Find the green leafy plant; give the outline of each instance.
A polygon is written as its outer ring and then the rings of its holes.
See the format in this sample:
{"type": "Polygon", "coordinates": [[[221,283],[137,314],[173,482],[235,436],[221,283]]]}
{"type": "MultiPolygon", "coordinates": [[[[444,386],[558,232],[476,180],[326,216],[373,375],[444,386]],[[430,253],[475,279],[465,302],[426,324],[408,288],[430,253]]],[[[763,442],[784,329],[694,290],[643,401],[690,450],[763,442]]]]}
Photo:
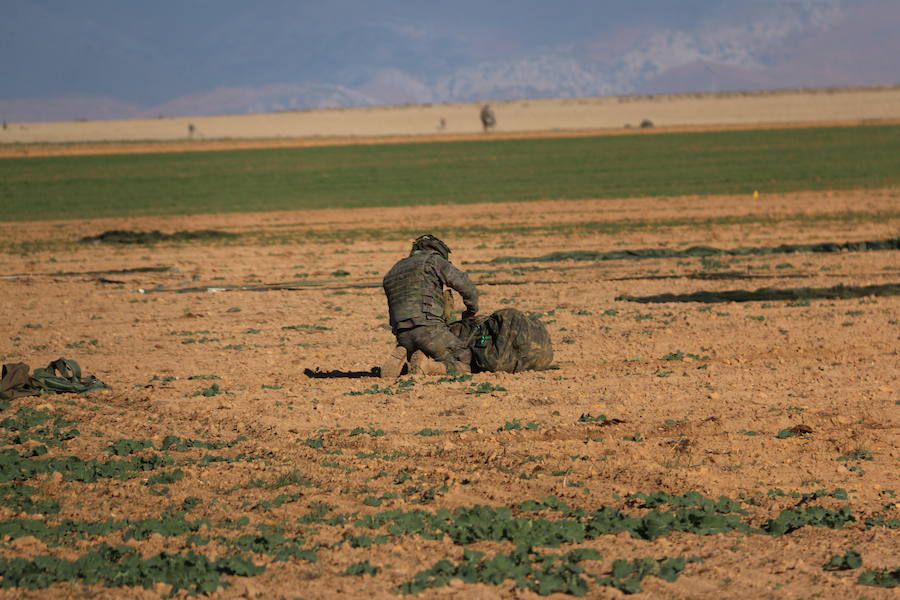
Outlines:
{"type": "Polygon", "coordinates": [[[854,549],[850,549],[842,555],[835,555],[823,564],[823,569],[829,571],[839,571],[856,569],[862,566],[863,562],[860,553],[854,549]]]}
{"type": "Polygon", "coordinates": [[[367,559],[353,564],[347,567],[347,569],[341,574],[345,576],[354,576],[369,575],[373,576],[377,574],[381,571],[381,568],[370,564],[367,559]]]}
{"type": "Polygon", "coordinates": [[[415,435],[422,436],[438,436],[442,433],[440,429],[425,428],[415,433],[415,435]]]}
{"type": "Polygon", "coordinates": [[[856,520],[851,513],[850,508],[845,506],[835,511],[818,506],[808,506],[800,508],[783,510],[778,517],[771,519],[762,526],[761,531],[774,536],[781,536],[804,526],[821,526],[833,529],[840,529],[846,524],[856,520]]]}
{"type": "Polygon", "coordinates": [[[280,328],[284,330],[300,331],[309,333],[323,331],[329,331],[333,328],[316,324],[295,324],[297,325],[284,326],[280,328]]]}
{"type": "Polygon", "coordinates": [[[857,580],[858,584],[863,585],[890,588],[894,588],[900,586],[900,567],[892,568],[868,570],[861,573],[857,580]]]}
{"type": "Polygon", "coordinates": [[[118,439],[118,440],[112,441],[105,451],[111,455],[120,456],[126,456],[144,449],[153,447],[152,441],[147,440],[118,439]]]}
{"type": "Polygon", "coordinates": [[[839,456],[836,460],[844,462],[850,462],[871,461],[874,459],[874,455],[870,451],[860,448],[855,448],[857,449],[850,450],[839,456]]]}
{"type": "Polygon", "coordinates": [[[210,387],[195,391],[189,396],[194,397],[201,396],[206,397],[210,397],[218,395],[223,392],[222,391],[217,383],[213,383],[210,387]]]}
{"type": "Polygon", "coordinates": [[[355,436],[365,434],[374,437],[380,437],[385,435],[384,430],[380,429],[376,429],[371,425],[369,425],[368,428],[358,427],[355,428],[350,431],[349,436],[355,436]]]}
{"type": "Polygon", "coordinates": [[[499,392],[507,391],[507,389],[498,384],[496,385],[489,382],[483,382],[477,384],[473,382],[466,391],[467,394],[481,394],[499,392]]]}
{"type": "Polygon", "coordinates": [[[31,560],[23,558],[0,558],[0,571],[4,574],[3,587],[19,587],[29,589],[44,589],[58,582],[74,581],[89,584],[103,583],[108,586],[149,587],[157,581],[170,584],[172,593],[183,589],[192,594],[213,592],[225,584],[221,579],[221,575],[253,576],[263,572],[264,568],[239,555],[232,555],[211,560],[193,551],[179,554],[164,552],[143,559],[138,551],[128,546],[114,546],[100,544],[73,561],[45,555],[37,556],[31,560]]]}

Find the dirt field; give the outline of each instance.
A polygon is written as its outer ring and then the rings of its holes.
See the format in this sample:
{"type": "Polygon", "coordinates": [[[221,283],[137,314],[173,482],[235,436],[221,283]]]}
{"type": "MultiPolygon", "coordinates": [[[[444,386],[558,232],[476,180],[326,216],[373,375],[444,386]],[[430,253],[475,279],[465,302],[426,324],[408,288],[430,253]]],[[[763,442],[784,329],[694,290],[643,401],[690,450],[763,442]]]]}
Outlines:
{"type": "MultiPolygon", "coordinates": [[[[229,584],[211,595],[218,598],[397,598],[394,589],[441,560],[462,561],[464,549],[510,553],[510,541],[460,539],[361,527],[359,518],[393,509],[434,511],[479,505],[513,508],[514,517],[563,519],[559,511],[528,512],[520,503],[552,496],[589,513],[605,505],[639,518],[650,511],[630,494],[697,492],[715,500],[723,495],[740,502],[749,530],[702,535],[688,529],[646,539],[623,530],[552,548],[538,542],[533,550],[544,555],[591,547],[603,555],[580,563],[589,573],[607,574],[616,559],[694,556],[674,582],[648,575],[637,598],[894,598],[897,591],[855,583],[863,569],[897,569],[897,508],[900,297],[785,302],[637,304],[616,296],[738,289],[855,286],[900,282],[900,263],[893,251],[640,260],[480,263],[501,256],[536,257],[553,251],[756,246],[886,239],[896,234],[897,190],[748,197],[701,197],[283,213],[0,224],[2,238],[17,241],[4,256],[0,318],[8,324],[0,345],[3,363],[25,361],[35,368],[64,355],[112,386],[107,392],[15,399],[4,418],[23,406],[55,411],[76,422],[80,435],[50,450],[50,455],[110,460],[109,443],[123,438],[153,442],[131,456],[161,455],[165,436],[224,442],[246,435],[231,448],[168,450],[184,479],[147,486],[148,478],[169,468],[83,483],[54,472],[25,481],[62,509],[42,516],[0,507],[0,517],[84,521],[158,518],[165,508],[186,507],[187,520],[209,519],[192,531],[155,531],[127,541],[145,556],[191,549],[210,558],[232,554],[234,546],[215,536],[278,531],[317,556],[278,561],[272,552],[243,552],[267,570],[253,577],[222,576],[229,584]],[[394,382],[369,376],[393,345],[380,280],[385,271],[408,251],[409,238],[391,232],[447,230],[453,258],[480,285],[484,313],[507,307],[541,314],[552,336],[557,370],[516,374],[476,374],[470,381],[422,377],[394,382]],[[198,230],[206,227],[242,235],[233,241],[127,246],[75,243],[81,237],[112,229],[198,230]],[[809,523],[781,536],[755,532],[784,509],[849,507],[853,520],[834,528],[809,523]],[[822,563],[854,547],[862,556],[862,569],[829,572],[822,563]],[[286,282],[295,289],[259,291],[233,289],[286,282]],[[381,569],[376,574],[344,575],[359,562],[381,569]],[[168,272],[96,273],[101,271],[169,266],[168,272]],[[703,272],[726,272],[717,279],[690,277],[703,272]],[[209,453],[232,461],[196,462],[209,453]],[[775,437],[801,424],[800,435],[775,437]],[[247,525],[220,525],[246,515],[247,525]]],[[[121,532],[70,537],[57,547],[38,535],[4,535],[0,556],[29,558],[46,553],[72,560],[102,540],[114,545],[127,538],[121,532]]],[[[157,597],[171,589],[162,582],[145,589],[62,583],[45,590],[2,589],[0,597],[157,597]]],[[[510,578],[495,585],[450,579],[449,585],[423,589],[421,598],[537,598],[510,578]]],[[[586,577],[588,597],[624,598],[624,592],[586,577]]]]}
{"type": "MultiPolygon", "coordinates": [[[[37,155],[73,152],[70,147],[41,144],[77,143],[75,151],[92,153],[168,151],[354,143],[364,143],[374,138],[383,140],[469,139],[483,136],[479,119],[480,103],[353,108],[260,114],[125,120],[30,123],[10,123],[0,133],[0,156],[37,155]]],[[[604,97],[492,102],[498,120],[492,136],[542,135],[620,133],[636,129],[646,120],[652,123],[654,131],[770,125],[847,124],[900,121],[900,86],[731,93],[604,97]]]]}

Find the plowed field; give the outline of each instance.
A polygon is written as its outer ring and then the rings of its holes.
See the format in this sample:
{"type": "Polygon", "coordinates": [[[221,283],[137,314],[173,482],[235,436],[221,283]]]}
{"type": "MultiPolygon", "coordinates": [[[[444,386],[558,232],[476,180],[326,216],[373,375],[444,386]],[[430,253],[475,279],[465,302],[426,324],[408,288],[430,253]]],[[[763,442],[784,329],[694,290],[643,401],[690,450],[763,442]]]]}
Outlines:
{"type": "Polygon", "coordinates": [[[153,598],[194,589],[218,598],[396,598],[408,594],[447,598],[536,598],[541,594],[652,598],[890,598],[897,590],[864,583],[896,581],[898,536],[898,404],[900,397],[900,300],[897,296],[734,303],[632,302],[617,297],[767,288],[825,288],[900,283],[897,250],[639,259],[490,262],[499,257],[537,258],[555,252],[711,246],[723,249],[886,239],[898,236],[897,190],[575,201],[1,223],[8,246],[0,279],[0,358],[41,367],[63,355],[109,384],[110,390],[14,399],[2,412],[1,597],[153,598]],[[409,248],[408,230],[450,232],[451,260],[469,272],[481,289],[483,313],[509,307],[540,315],[554,342],[555,368],[544,372],[382,380],[373,371],[392,348],[380,278],[409,248]],[[219,230],[239,235],[231,240],[129,245],[79,243],[80,237],[114,229],[219,230]],[[825,562],[853,548],[863,561],[835,559],[847,570],[824,570],[825,562]]]}

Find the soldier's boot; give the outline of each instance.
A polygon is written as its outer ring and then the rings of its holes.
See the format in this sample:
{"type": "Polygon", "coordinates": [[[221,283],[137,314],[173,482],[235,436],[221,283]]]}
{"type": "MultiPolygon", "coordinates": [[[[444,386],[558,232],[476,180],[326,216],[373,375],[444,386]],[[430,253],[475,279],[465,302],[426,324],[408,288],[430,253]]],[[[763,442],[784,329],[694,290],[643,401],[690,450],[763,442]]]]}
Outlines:
{"type": "Polygon", "coordinates": [[[472,358],[471,351],[467,348],[457,351],[456,355],[450,360],[445,363],[447,374],[453,376],[457,376],[471,373],[471,360],[472,358]]]}
{"type": "Polygon", "coordinates": [[[462,375],[471,373],[471,366],[467,363],[455,360],[450,360],[445,363],[445,368],[446,374],[456,377],[462,375]]]}
{"type": "Polygon", "coordinates": [[[391,352],[386,361],[382,364],[380,372],[382,378],[396,378],[400,376],[406,363],[407,352],[404,347],[397,345],[391,352]]]}
{"type": "Polygon", "coordinates": [[[417,350],[411,355],[409,363],[409,373],[419,375],[444,375],[447,371],[444,363],[433,360],[426,355],[421,350],[417,350]]]}

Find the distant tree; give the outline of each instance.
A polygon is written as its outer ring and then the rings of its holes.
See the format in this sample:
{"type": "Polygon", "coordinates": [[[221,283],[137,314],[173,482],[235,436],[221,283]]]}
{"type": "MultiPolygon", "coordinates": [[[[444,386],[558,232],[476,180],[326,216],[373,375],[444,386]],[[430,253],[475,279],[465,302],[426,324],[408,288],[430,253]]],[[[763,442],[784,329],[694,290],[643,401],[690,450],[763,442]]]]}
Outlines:
{"type": "Polygon", "coordinates": [[[480,114],[480,118],[483,128],[484,132],[486,133],[492,128],[496,125],[496,119],[495,115],[493,111],[489,105],[485,104],[482,108],[480,114]]]}

